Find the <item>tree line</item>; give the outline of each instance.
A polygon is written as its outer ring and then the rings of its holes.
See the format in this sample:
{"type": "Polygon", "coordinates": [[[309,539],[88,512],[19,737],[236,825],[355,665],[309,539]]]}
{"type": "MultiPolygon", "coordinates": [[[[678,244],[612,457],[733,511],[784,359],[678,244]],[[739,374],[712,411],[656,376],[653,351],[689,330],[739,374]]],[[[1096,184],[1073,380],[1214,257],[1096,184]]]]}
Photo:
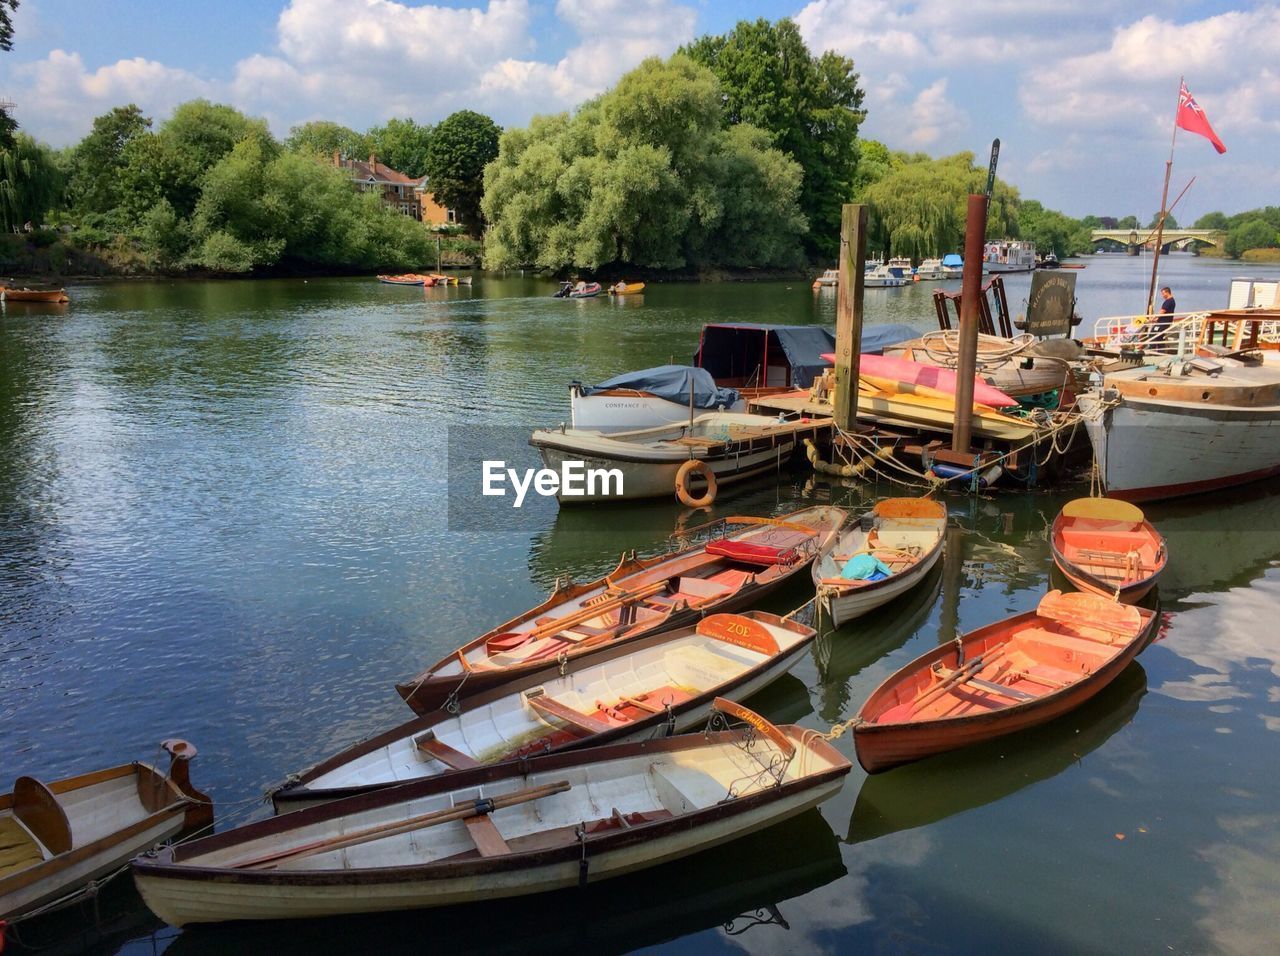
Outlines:
{"type": "MultiPolygon", "coordinates": [[[[872,255],[924,258],[961,250],[967,195],[984,187],[986,172],[969,152],[941,157],[896,151],[857,134],[865,116],[860,78],[851,60],[829,51],[814,56],[792,20],[742,21],[726,34],[700,37],[667,59],[649,58],[606,92],[570,112],[536,117],[525,127],[502,131],[486,116],[464,109],[433,126],[402,117],[360,132],[330,121],[304,122],[278,142],[262,120],[202,99],[184,103],[159,125],[132,103],[99,116],[82,142],[58,152],[38,143],[0,114],[0,223],[10,232],[47,222],[77,245],[129,254],[145,268],[240,272],[280,267],[321,270],[417,267],[434,260],[436,238],[368,193],[358,193],[330,158],[367,159],[369,155],[412,177],[427,176],[429,190],[483,241],[483,264],[493,268],[530,265],[558,272],[578,270],[751,268],[788,269],[835,259],[842,203],[867,204],[872,255]]],[[[1040,251],[1066,256],[1090,251],[1095,227],[1138,228],[1138,218],[1072,217],[1043,206],[997,178],[990,208],[988,238],[1029,238],[1040,251]]],[[[1280,208],[1269,207],[1229,217],[1220,212],[1201,217],[1196,226],[1226,231],[1226,255],[1280,246],[1280,208]]],[[[13,37],[0,16],[0,50],[13,37]]]]}

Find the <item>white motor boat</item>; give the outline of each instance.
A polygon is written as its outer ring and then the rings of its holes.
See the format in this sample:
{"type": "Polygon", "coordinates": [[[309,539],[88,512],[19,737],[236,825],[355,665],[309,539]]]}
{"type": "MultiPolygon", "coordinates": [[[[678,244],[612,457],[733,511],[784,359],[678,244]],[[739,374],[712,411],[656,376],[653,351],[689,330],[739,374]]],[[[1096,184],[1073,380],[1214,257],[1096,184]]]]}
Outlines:
{"type": "Polygon", "coordinates": [[[905,286],[908,280],[896,273],[886,264],[881,263],[864,273],[864,288],[891,288],[905,286]]]}
{"type": "Polygon", "coordinates": [[[915,271],[916,278],[923,281],[930,280],[941,280],[949,277],[944,267],[941,259],[935,257],[922,260],[922,261],[915,271]]]}
{"type": "Polygon", "coordinates": [[[984,247],[983,269],[988,274],[1033,271],[1037,265],[1036,249],[1034,242],[1019,240],[1003,240],[987,243],[984,247]]]}

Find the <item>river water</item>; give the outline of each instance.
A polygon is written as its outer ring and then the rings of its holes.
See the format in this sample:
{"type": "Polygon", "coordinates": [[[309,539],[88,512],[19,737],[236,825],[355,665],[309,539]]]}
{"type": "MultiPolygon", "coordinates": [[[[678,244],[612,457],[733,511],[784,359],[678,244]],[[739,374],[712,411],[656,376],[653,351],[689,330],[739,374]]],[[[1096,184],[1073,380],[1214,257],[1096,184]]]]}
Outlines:
{"type": "MultiPolygon", "coordinates": [[[[607,571],[622,550],[660,550],[685,516],[674,502],[562,510],[537,501],[500,531],[468,524],[468,496],[448,486],[446,445],[528,458],[527,430],[568,418],[566,384],[690,356],[704,321],[834,322],[834,298],[796,282],[653,285],[637,299],[551,300],[552,282],[513,274],[478,277],[473,289],[407,290],[360,279],[98,284],[72,288],[70,307],[8,305],[0,320],[0,790],[23,772],[49,779],[133,759],[158,759],[157,741],[181,734],[201,749],[192,774],[231,822],[262,815],[261,793],[288,773],[408,715],[391,685],[490,626],[538,602],[559,574],[585,578],[607,571]]],[[[101,951],[229,952],[262,947],[351,952],[368,948],[530,952],[585,945],[592,951],[822,951],[1255,952],[1272,939],[1280,890],[1280,643],[1274,621],[1280,612],[1280,491],[1265,485],[1147,509],[1169,541],[1172,562],[1160,587],[1164,634],[1101,698],[1045,729],[868,779],[856,765],[841,793],[813,813],[685,862],[569,894],[453,910],[282,926],[180,932],[149,919],[123,883],[101,951]]],[[[1051,580],[1046,528],[1073,488],[948,499],[955,523],[944,567],[916,594],[822,639],[813,655],[752,703],[769,718],[824,729],[853,713],[876,683],[933,644],[1034,605],[1051,580]]],[[[894,487],[817,481],[799,469],[722,495],[713,513],[777,513],[828,500],[856,511],[894,487]]],[[[1077,275],[1079,311],[1090,318],[1142,310],[1150,261],[1098,255],[1077,275]]],[[[1182,310],[1225,305],[1229,277],[1278,271],[1175,254],[1161,268],[1182,310]]],[[[930,283],[867,292],[867,321],[934,327],[930,283]]],[[[798,583],[763,606],[782,613],[812,596],[798,583]]],[[[1020,312],[1029,279],[1009,277],[1010,307],[1020,312]]]]}

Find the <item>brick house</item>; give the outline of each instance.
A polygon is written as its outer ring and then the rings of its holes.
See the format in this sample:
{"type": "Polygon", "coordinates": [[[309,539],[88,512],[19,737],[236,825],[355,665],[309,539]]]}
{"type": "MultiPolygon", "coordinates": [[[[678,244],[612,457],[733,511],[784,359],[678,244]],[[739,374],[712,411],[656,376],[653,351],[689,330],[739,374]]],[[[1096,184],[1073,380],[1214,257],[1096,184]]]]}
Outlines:
{"type": "Polygon", "coordinates": [[[414,179],[377,161],[376,154],[370,154],[368,162],[342,158],[336,149],[333,154],[333,166],[350,172],[353,183],[360,191],[375,191],[379,193],[384,203],[405,215],[430,225],[442,225],[456,221],[455,213],[437,204],[432,194],[425,190],[426,178],[414,179]]]}

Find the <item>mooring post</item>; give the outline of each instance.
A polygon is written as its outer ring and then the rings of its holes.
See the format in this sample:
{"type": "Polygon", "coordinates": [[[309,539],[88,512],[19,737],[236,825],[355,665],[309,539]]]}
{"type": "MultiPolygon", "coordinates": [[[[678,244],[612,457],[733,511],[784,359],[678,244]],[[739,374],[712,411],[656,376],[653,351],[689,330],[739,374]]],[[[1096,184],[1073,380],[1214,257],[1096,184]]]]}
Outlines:
{"type": "Polygon", "coordinates": [[[970,452],[972,424],[972,416],[978,337],[978,317],[983,265],[983,253],[989,196],[973,193],[968,198],[961,300],[958,356],[952,450],[958,453],[970,452]]]}
{"type": "Polygon", "coordinates": [[[856,421],[861,341],[863,324],[864,266],[866,251],[867,207],[860,204],[843,204],[837,297],[835,384],[833,399],[833,411],[836,427],[841,430],[852,430],[856,421]]]}

